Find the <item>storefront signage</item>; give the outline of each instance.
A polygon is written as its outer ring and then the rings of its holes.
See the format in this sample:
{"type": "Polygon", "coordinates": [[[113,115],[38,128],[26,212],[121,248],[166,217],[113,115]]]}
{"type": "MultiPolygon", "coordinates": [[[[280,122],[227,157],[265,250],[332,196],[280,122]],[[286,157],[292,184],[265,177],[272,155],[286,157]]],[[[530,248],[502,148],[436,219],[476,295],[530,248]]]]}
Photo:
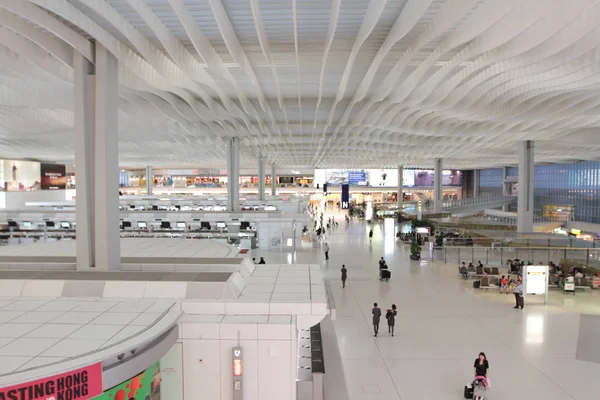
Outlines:
{"type": "Polygon", "coordinates": [[[101,362],[90,366],[58,375],[53,376],[10,387],[0,389],[0,400],[85,400],[94,398],[102,393],[102,367],[101,362]]]}
{"type": "MultiPolygon", "coordinates": [[[[102,394],[93,400],[132,400],[161,399],[161,388],[160,361],[157,361],[143,372],[128,380],[106,391],[102,394]]],[[[168,397],[162,397],[168,400],[168,397]]]]}

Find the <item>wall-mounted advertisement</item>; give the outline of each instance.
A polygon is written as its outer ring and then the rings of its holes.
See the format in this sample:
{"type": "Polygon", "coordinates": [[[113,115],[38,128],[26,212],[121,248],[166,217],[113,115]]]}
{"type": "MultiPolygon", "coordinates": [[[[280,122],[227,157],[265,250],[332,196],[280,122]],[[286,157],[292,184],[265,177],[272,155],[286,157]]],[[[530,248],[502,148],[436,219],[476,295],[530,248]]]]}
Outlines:
{"type": "Polygon", "coordinates": [[[434,184],[434,171],[432,170],[415,170],[414,173],[414,178],[415,186],[433,186],[434,184]]]}
{"type": "Polygon", "coordinates": [[[458,170],[443,170],[443,174],[442,183],[443,186],[461,186],[462,184],[462,171],[458,170]]]}
{"type": "Polygon", "coordinates": [[[138,375],[106,391],[102,395],[93,398],[95,400],[161,400],[160,389],[161,384],[160,369],[160,362],[158,361],[145,371],[138,375]]]}
{"type": "Polygon", "coordinates": [[[338,186],[344,184],[363,186],[367,186],[367,170],[362,170],[318,169],[315,172],[315,178],[314,183],[323,185],[322,184],[326,183],[333,186],[338,186]]]}
{"type": "Polygon", "coordinates": [[[40,162],[9,160],[4,160],[3,165],[4,169],[3,173],[6,191],[33,191],[41,189],[40,178],[40,162]]]}
{"type": "MultiPolygon", "coordinates": [[[[435,174],[434,170],[414,170],[414,186],[433,186],[435,174]]],[[[442,174],[442,186],[462,186],[462,171],[458,170],[443,170],[442,174]]]]}
{"type": "Polygon", "coordinates": [[[9,387],[0,388],[0,400],[6,400],[19,399],[38,400],[59,399],[86,400],[96,398],[97,395],[102,393],[102,366],[100,362],[86,367],[60,374],[17,385],[9,387]]]}
{"type": "Polygon", "coordinates": [[[42,163],[40,167],[41,173],[41,190],[62,190],[66,189],[67,180],[66,173],[66,166],[58,164],[50,164],[42,163]]]}
{"type": "MultiPolygon", "coordinates": [[[[369,186],[374,187],[385,187],[396,188],[398,183],[398,169],[373,169],[369,171],[369,186]]],[[[415,178],[414,180],[415,172],[414,170],[403,169],[403,187],[413,187],[415,184],[415,178]]]]}

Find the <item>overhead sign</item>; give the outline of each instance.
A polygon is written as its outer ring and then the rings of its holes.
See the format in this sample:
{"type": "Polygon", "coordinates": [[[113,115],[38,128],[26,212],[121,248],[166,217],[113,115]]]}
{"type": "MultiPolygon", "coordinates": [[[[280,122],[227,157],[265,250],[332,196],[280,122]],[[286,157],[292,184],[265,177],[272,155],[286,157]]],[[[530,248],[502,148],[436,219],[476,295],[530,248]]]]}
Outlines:
{"type": "Polygon", "coordinates": [[[102,394],[102,363],[97,363],[87,367],[71,371],[61,374],[5,388],[0,388],[0,400],[57,400],[61,399],[78,400],[88,400],[102,394]]]}
{"type": "Polygon", "coordinates": [[[349,184],[343,184],[341,187],[341,209],[348,209],[349,207],[350,198],[349,193],[349,184]]]}

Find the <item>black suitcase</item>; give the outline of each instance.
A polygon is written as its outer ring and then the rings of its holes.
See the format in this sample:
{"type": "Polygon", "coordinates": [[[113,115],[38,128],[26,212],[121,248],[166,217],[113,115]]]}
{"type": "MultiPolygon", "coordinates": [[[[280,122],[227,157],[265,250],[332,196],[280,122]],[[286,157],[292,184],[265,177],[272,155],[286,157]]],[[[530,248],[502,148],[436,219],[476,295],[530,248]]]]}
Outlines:
{"type": "Polygon", "coordinates": [[[384,279],[389,280],[391,277],[391,273],[390,271],[386,269],[382,269],[381,272],[381,279],[384,279]]]}
{"type": "Polygon", "coordinates": [[[474,392],[474,388],[471,386],[465,386],[464,389],[464,398],[467,399],[473,399],[474,392]]]}
{"type": "Polygon", "coordinates": [[[481,282],[478,280],[477,280],[473,282],[473,288],[477,289],[480,288],[481,282]]]}

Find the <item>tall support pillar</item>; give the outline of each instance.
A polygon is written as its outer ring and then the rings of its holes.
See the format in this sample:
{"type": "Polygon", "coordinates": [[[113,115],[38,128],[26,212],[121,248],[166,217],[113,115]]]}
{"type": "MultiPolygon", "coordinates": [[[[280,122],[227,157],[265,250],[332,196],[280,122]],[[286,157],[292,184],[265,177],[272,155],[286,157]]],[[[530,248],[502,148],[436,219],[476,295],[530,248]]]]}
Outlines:
{"type": "MultiPolygon", "coordinates": [[[[509,194],[509,184],[507,183],[508,175],[508,167],[503,167],[503,171],[502,190],[502,195],[504,196],[508,196],[509,194]]],[[[502,207],[502,211],[507,212],[508,210],[508,205],[503,205],[502,207]]]]}
{"type": "Polygon", "coordinates": [[[263,156],[259,154],[258,161],[258,196],[259,200],[264,201],[265,199],[265,171],[264,158],[263,156]]]}
{"type": "Polygon", "coordinates": [[[273,163],[271,166],[271,194],[272,196],[276,196],[277,191],[276,178],[276,167],[273,163]]]}
{"type": "Polygon", "coordinates": [[[434,174],[434,213],[441,213],[443,209],[443,197],[442,184],[443,174],[442,165],[443,161],[440,157],[435,159],[434,174]]]}
{"type": "Polygon", "coordinates": [[[519,144],[518,188],[517,221],[517,231],[526,233],[533,232],[533,217],[534,199],[533,186],[534,164],[534,141],[524,141],[519,144]]]}
{"type": "Polygon", "coordinates": [[[148,196],[152,195],[153,182],[153,178],[152,167],[147,165],[146,170],[146,191],[148,196]]]}
{"type": "Polygon", "coordinates": [[[95,43],[95,66],[78,53],[74,51],[74,101],[75,153],[76,174],[78,180],[76,192],[76,228],[77,270],[120,270],[119,197],[118,136],[118,66],[116,58],[104,47],[95,43]]]}
{"type": "Polygon", "coordinates": [[[228,211],[236,212],[240,210],[239,201],[239,138],[234,137],[229,139],[228,158],[228,211]]]}
{"type": "Polygon", "coordinates": [[[479,169],[475,169],[473,172],[473,197],[479,197],[480,191],[479,193],[479,189],[480,183],[479,185],[480,179],[480,171],[479,169]]]}
{"type": "Polygon", "coordinates": [[[397,191],[398,195],[397,196],[397,204],[398,210],[400,213],[403,209],[403,166],[401,165],[402,166],[398,166],[398,174],[397,191]]]}

